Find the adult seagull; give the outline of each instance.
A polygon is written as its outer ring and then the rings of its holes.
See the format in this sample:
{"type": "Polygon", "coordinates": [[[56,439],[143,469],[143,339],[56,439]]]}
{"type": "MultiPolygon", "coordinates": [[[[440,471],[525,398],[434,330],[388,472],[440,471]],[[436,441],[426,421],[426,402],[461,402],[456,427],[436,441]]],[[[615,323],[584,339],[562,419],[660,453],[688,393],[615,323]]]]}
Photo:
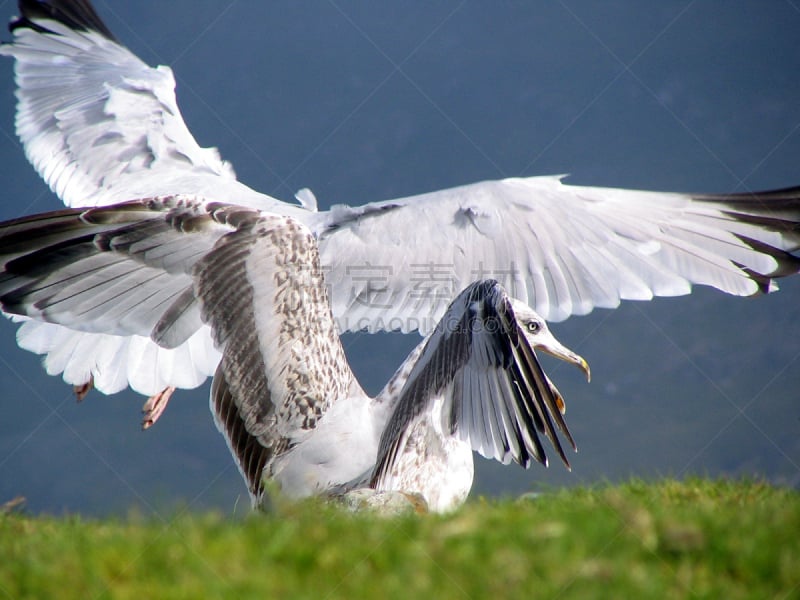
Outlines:
{"type": "MultiPolygon", "coordinates": [[[[740,195],[692,195],[564,185],[560,177],[548,176],[487,181],[411,197],[318,211],[310,193],[301,193],[302,206],[285,203],[243,185],[214,149],[200,148],[183,122],[174,94],[175,82],[169,67],[150,68],[116,40],[88,1],[20,1],[21,16],[12,22],[13,42],[0,47],[0,53],[14,57],[18,99],[16,127],[30,161],[67,206],[100,206],[137,198],[187,193],[290,216],[305,224],[317,238],[331,296],[333,314],[341,331],[431,331],[454,296],[474,279],[492,277],[500,281],[511,294],[551,321],[589,312],[595,307],[615,308],[621,300],[688,294],[693,284],[709,285],[728,293],[744,296],[775,289],[774,278],[797,271],[799,189],[740,195]]],[[[49,310],[46,324],[33,320],[22,325],[17,338],[22,347],[45,355],[46,370],[79,387],[90,383],[107,394],[129,387],[148,396],[172,387],[193,388],[213,373],[220,358],[192,302],[186,308],[180,331],[145,331],[129,320],[110,325],[49,310]]]]}
{"type": "Polygon", "coordinates": [[[585,360],[557,342],[537,313],[513,298],[494,280],[482,280],[468,286],[451,304],[433,332],[416,348],[376,399],[367,397],[349,368],[332,315],[315,238],[308,228],[294,218],[194,197],[165,197],[95,208],[64,210],[0,223],[0,301],[5,312],[45,318],[51,308],[74,317],[112,324],[130,317],[134,321],[150,320],[150,329],[172,329],[183,317],[183,294],[186,276],[203,322],[209,326],[222,357],[212,383],[211,410],[246,481],[255,505],[262,503],[265,480],[275,480],[284,494],[294,497],[346,491],[358,485],[421,496],[433,511],[449,510],[464,501],[473,483],[472,449],[487,457],[528,466],[535,460],[548,464],[538,434],[545,435],[568,466],[556,430],[576,447],[561,415],[565,408],[561,395],[543,372],[533,352],[533,345],[589,371],[585,360]]]}
{"type": "MultiPolygon", "coordinates": [[[[302,195],[306,208],[281,203],[237,183],[230,168],[214,152],[199,148],[182,122],[174,96],[174,81],[168,68],[150,69],[116,42],[87,2],[22,2],[12,44],[2,51],[15,56],[19,90],[18,129],[29,159],[68,205],[105,204],[141,197],[196,192],[212,198],[290,215],[306,225],[317,237],[330,288],[335,320],[345,330],[393,328],[430,330],[455,294],[477,276],[494,276],[513,294],[550,320],[588,312],[595,306],[615,307],[621,299],[688,293],[692,283],[704,283],[741,296],[773,288],[772,277],[797,271],[797,191],[735,197],[648,193],[564,185],[558,178],[533,178],[486,182],[400,200],[314,212],[310,195],[302,195]],[[448,265],[445,276],[424,269],[436,265],[448,265]],[[391,269],[375,271],[374,265],[390,265],[391,269]]],[[[28,322],[20,331],[20,344],[47,355],[47,368],[75,385],[94,384],[108,393],[129,385],[147,396],[174,387],[193,387],[215,371],[219,357],[191,299],[187,298],[185,326],[197,325],[195,333],[170,350],[163,347],[181,340],[155,336],[126,319],[114,325],[73,318],[52,308],[40,317],[53,323],[28,322]]]]}

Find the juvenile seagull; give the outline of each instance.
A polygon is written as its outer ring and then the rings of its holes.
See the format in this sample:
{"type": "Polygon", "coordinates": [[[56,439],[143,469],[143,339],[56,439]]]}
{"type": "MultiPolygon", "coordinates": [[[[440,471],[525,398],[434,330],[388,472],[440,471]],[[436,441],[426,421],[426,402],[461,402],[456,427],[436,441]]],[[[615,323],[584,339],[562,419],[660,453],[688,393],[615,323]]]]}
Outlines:
{"type": "Polygon", "coordinates": [[[556,341],[539,315],[520,302],[512,299],[494,279],[471,283],[452,303],[433,332],[414,350],[383,391],[374,400],[364,393],[347,363],[331,311],[314,236],[306,226],[290,217],[188,197],[165,197],[97,208],[64,210],[0,223],[0,302],[6,312],[46,318],[50,307],[60,306],[76,319],[112,325],[127,316],[154,331],[169,331],[184,317],[186,281],[202,321],[211,328],[215,345],[222,357],[212,383],[211,410],[247,483],[255,505],[261,504],[265,480],[275,480],[283,493],[297,498],[367,484],[379,491],[398,491],[421,496],[432,511],[448,510],[463,502],[472,486],[474,450],[489,458],[529,466],[533,460],[548,463],[538,435],[545,435],[568,467],[556,430],[576,447],[563,419],[564,400],[540,368],[531,346],[543,349],[589,372],[586,361],[556,341]],[[89,296],[78,310],[69,309],[80,296],[89,296]]]}
{"type": "MultiPolygon", "coordinates": [[[[175,97],[175,81],[169,67],[150,68],[118,42],[86,0],[19,1],[21,16],[12,22],[13,42],[0,47],[0,53],[14,57],[18,99],[16,127],[29,160],[67,206],[107,205],[136,198],[189,194],[293,217],[307,226],[317,238],[329,288],[333,313],[341,331],[431,331],[457,293],[478,277],[491,277],[549,322],[602,307],[615,308],[622,300],[688,294],[693,283],[713,286],[725,292],[744,296],[777,289],[773,278],[798,272],[800,189],[755,194],[706,196],[570,186],[553,176],[488,181],[400,199],[318,211],[310,192],[301,193],[302,206],[285,203],[238,183],[232,168],[214,149],[200,148],[183,122],[175,97]],[[421,265],[448,265],[447,278],[426,278],[420,290],[421,265]],[[391,266],[377,272],[375,265],[391,266]]],[[[152,338],[130,318],[111,324],[76,318],[52,306],[45,319],[24,323],[17,336],[21,347],[44,355],[48,374],[62,373],[66,382],[112,394],[128,386],[147,396],[198,385],[215,372],[219,359],[209,331],[189,304],[179,332],[157,332],[152,338]],[[163,344],[163,335],[172,335],[171,343],[163,344]]]]}

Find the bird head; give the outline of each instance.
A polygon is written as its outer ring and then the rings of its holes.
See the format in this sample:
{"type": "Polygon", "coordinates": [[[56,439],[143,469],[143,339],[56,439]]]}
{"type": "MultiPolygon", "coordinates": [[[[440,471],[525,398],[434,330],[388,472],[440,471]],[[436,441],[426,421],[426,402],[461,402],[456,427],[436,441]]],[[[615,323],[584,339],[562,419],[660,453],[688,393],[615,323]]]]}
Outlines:
{"type": "Polygon", "coordinates": [[[511,299],[512,306],[516,320],[532,348],[543,351],[555,357],[577,366],[586,374],[587,381],[591,380],[590,367],[585,359],[559,342],[552,333],[544,319],[530,307],[519,300],[511,299]]]}

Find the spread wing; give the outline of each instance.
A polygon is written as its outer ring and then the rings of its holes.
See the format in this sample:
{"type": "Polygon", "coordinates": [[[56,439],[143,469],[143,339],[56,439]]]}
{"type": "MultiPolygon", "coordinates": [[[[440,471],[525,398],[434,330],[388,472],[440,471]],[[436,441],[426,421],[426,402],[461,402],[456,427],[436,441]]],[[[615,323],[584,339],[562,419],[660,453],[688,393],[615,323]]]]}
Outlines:
{"type": "Polygon", "coordinates": [[[139,198],[177,193],[199,194],[218,199],[238,198],[235,203],[265,209],[282,204],[237,182],[233,170],[214,148],[200,148],[185,124],[175,98],[175,81],[171,70],[166,66],[149,67],[115,39],[88,1],[52,1],[20,0],[19,5],[21,16],[12,22],[13,42],[0,46],[0,54],[14,57],[17,88],[16,129],[28,158],[55,193],[69,206],[97,206],[139,198]]]}
{"type": "Polygon", "coordinates": [[[194,267],[195,292],[200,302],[203,320],[211,325],[217,346],[224,350],[211,398],[212,410],[218,427],[224,435],[256,502],[262,493],[262,476],[271,477],[272,461],[307,436],[334,401],[359,388],[347,362],[331,312],[316,243],[310,231],[300,223],[288,217],[262,214],[250,224],[238,224],[238,230],[220,239],[213,251],[204,256],[194,267]]]}
{"type": "Polygon", "coordinates": [[[4,269],[0,282],[4,312],[37,320],[24,323],[17,338],[22,346],[38,352],[47,352],[46,367],[50,373],[64,372],[65,379],[79,385],[93,377],[96,387],[109,392],[129,386],[150,396],[168,385],[195,387],[215,370],[219,357],[192,297],[191,269],[195,262],[212,248],[216,241],[231,230],[231,226],[205,212],[205,201],[185,197],[179,200],[139,202],[92,209],[70,209],[6,222],[0,225],[0,251],[4,269]],[[161,347],[150,338],[157,337],[161,347]]]}
{"type": "Polygon", "coordinates": [[[333,309],[344,330],[390,329],[431,331],[453,298],[470,282],[489,277],[499,280],[513,297],[522,300],[547,320],[556,321],[600,307],[615,308],[622,299],[641,300],[689,293],[693,284],[709,285],[728,293],[742,296],[777,289],[773,279],[799,271],[797,252],[800,245],[800,188],[742,195],[699,196],[565,185],[556,176],[484,182],[356,208],[338,207],[317,216],[320,246],[331,284],[333,309]]]}
{"type": "MultiPolygon", "coordinates": [[[[548,320],[558,320],[599,307],[616,307],[621,300],[687,294],[693,284],[711,285],[731,294],[746,295],[775,288],[774,279],[798,271],[800,189],[735,196],[698,196],[570,186],[551,176],[484,182],[407,198],[314,213],[256,192],[236,181],[232,170],[213,149],[200,148],[186,127],[176,103],[172,73],[167,67],[151,68],[117,42],[86,0],[20,1],[21,17],[12,23],[13,42],[0,46],[0,53],[14,57],[18,88],[17,129],[29,160],[68,206],[103,205],[136,198],[188,193],[296,217],[318,236],[335,317],[342,330],[432,330],[452,299],[470,282],[491,276],[548,320]]],[[[187,342],[170,348],[160,347],[138,331],[153,317],[138,311],[132,323],[120,323],[117,336],[97,332],[85,320],[81,331],[65,330],[57,324],[25,323],[17,336],[22,347],[45,354],[48,373],[63,372],[68,383],[83,384],[92,376],[97,388],[110,393],[128,385],[149,396],[169,385],[192,388],[213,372],[218,358],[206,328],[189,335],[188,318],[180,322],[187,342]]]]}
{"type": "Polygon", "coordinates": [[[0,301],[5,312],[65,326],[80,332],[152,338],[168,349],[184,343],[204,326],[193,286],[193,269],[224,236],[235,232],[244,219],[257,219],[260,213],[252,209],[208,202],[201,198],[182,196],[133,201],[106,207],[67,209],[0,223],[0,301]]]}
{"type": "Polygon", "coordinates": [[[113,394],[128,387],[145,396],[152,396],[170,386],[185,389],[195,388],[203,384],[208,376],[213,375],[221,355],[214,347],[208,327],[202,327],[183,344],[175,348],[165,348],[157,345],[148,336],[134,335],[123,336],[97,333],[88,333],[49,323],[12,316],[16,320],[24,320],[17,333],[17,342],[21,348],[44,355],[43,362],[48,375],[62,375],[65,382],[74,386],[80,386],[91,382],[93,387],[106,394],[113,394]]]}
{"type": "Polygon", "coordinates": [[[535,460],[547,465],[547,460],[539,435],[546,437],[567,466],[568,462],[558,437],[557,430],[575,447],[574,443],[561,413],[553,390],[515,318],[509,296],[495,280],[485,280],[471,285],[456,298],[428,340],[401,391],[397,406],[382,435],[372,485],[376,486],[385,478],[390,477],[394,463],[402,455],[407,437],[415,421],[424,413],[432,410],[435,402],[443,398],[442,430],[470,443],[473,449],[485,456],[507,463],[513,461],[527,467],[535,460]]]}
{"type": "Polygon", "coordinates": [[[221,376],[212,393],[212,410],[255,496],[261,492],[261,470],[270,466],[273,459],[305,437],[334,400],[358,389],[345,357],[331,313],[316,243],[309,229],[292,218],[190,197],[168,197],[86,209],[66,209],[0,224],[0,302],[4,311],[95,333],[120,336],[148,336],[166,346],[184,346],[199,330],[211,330],[216,349],[223,354],[218,367],[221,376]]]}
{"type": "MultiPolygon", "coordinates": [[[[169,67],[150,68],[115,39],[88,1],[19,1],[20,16],[11,23],[13,41],[0,46],[0,53],[14,58],[17,89],[16,129],[29,160],[52,189],[69,206],[100,206],[137,198],[179,194],[198,194],[223,200],[234,198],[237,204],[286,213],[299,210],[253,190],[236,181],[232,167],[221,159],[215,148],[200,148],[184,123],[175,96],[175,81],[169,67]]],[[[115,336],[93,331],[91,319],[83,319],[78,331],[49,323],[25,321],[18,332],[19,346],[44,355],[48,374],[62,373],[66,382],[79,386],[91,380],[96,388],[109,394],[128,387],[149,396],[171,385],[182,388],[199,386],[213,372],[220,357],[212,345],[208,330],[201,328],[185,343],[173,348],[158,347],[146,334],[130,333],[142,324],[120,324],[115,336]]],[[[63,313],[55,322],[68,321],[63,313]]]]}

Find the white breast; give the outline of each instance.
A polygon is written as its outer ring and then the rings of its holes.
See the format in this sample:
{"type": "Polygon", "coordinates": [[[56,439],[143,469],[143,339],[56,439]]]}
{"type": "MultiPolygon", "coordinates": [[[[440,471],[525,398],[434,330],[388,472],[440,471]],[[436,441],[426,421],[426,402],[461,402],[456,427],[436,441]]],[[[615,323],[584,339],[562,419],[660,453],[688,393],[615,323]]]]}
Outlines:
{"type": "Polygon", "coordinates": [[[406,441],[402,454],[398,456],[389,475],[378,485],[378,491],[399,490],[411,494],[416,493],[424,497],[430,510],[434,512],[444,512],[458,507],[464,502],[471,488],[474,474],[472,450],[468,442],[463,441],[443,431],[441,418],[443,399],[437,398],[434,403],[433,410],[421,413],[414,424],[409,427],[406,441]]]}
{"type": "Polygon", "coordinates": [[[384,423],[376,423],[371,399],[365,395],[340,400],[332,405],[311,434],[291,452],[276,461],[274,476],[284,494],[298,498],[318,494],[356,479],[372,468],[375,464],[380,436],[384,423]]]}

